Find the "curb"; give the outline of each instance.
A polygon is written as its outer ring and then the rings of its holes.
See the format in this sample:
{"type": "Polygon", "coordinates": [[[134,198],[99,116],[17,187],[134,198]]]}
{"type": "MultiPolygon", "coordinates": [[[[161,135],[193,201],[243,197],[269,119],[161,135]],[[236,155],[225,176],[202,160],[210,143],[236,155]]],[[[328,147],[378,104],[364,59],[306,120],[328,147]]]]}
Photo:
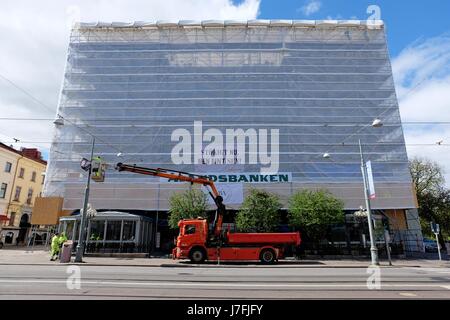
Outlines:
{"type": "MultiPolygon", "coordinates": [[[[67,266],[71,265],[84,266],[94,266],[117,267],[146,267],[177,268],[272,268],[270,269],[295,268],[305,269],[312,268],[360,268],[358,269],[370,267],[367,265],[338,265],[340,266],[332,265],[293,265],[231,265],[223,264],[219,265],[215,264],[198,265],[192,264],[155,264],[151,265],[135,264],[115,264],[93,263],[57,263],[53,264],[49,263],[0,263],[0,267],[2,265],[37,266],[67,266]]],[[[411,265],[395,265],[391,266],[378,266],[381,268],[404,268],[408,267],[425,268],[429,266],[411,265]]],[[[434,266],[437,267],[445,267],[443,266],[434,266]]]]}

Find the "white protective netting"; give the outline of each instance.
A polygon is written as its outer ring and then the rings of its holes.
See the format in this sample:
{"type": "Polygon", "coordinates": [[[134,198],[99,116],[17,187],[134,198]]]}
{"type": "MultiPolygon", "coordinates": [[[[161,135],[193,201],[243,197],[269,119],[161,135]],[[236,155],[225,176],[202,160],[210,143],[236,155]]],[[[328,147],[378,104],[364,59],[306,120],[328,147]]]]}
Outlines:
{"type": "MultiPolygon", "coordinates": [[[[365,158],[371,160],[378,196],[373,203],[375,208],[413,208],[414,202],[403,133],[383,25],[372,28],[358,22],[260,22],[226,22],[224,28],[220,21],[208,24],[185,23],[79,24],[72,32],[62,93],[58,113],[78,126],[68,123],[55,129],[44,195],[60,195],[65,197],[65,209],[78,209],[82,203],[84,179],[79,163],[81,158],[90,155],[91,137],[81,127],[97,136],[95,153],[111,164],[121,161],[142,166],[170,168],[190,172],[260,172],[261,164],[211,166],[188,164],[174,166],[170,153],[176,143],[170,140],[174,129],[183,128],[193,133],[194,121],[202,121],[203,129],[216,128],[224,132],[228,128],[280,129],[279,172],[292,173],[292,182],[256,185],[281,194],[284,200],[296,189],[310,187],[326,187],[345,200],[346,208],[359,208],[363,203],[358,138],[362,141],[365,158]],[[374,128],[369,125],[378,117],[384,122],[383,128],[374,128]],[[331,159],[322,158],[324,153],[330,153],[331,159]],[[123,158],[116,157],[119,151],[123,153],[123,158]]],[[[174,190],[184,189],[186,185],[161,183],[158,178],[117,172],[110,168],[103,184],[94,184],[90,202],[97,208],[154,210],[167,208],[167,199],[174,190]]]]}

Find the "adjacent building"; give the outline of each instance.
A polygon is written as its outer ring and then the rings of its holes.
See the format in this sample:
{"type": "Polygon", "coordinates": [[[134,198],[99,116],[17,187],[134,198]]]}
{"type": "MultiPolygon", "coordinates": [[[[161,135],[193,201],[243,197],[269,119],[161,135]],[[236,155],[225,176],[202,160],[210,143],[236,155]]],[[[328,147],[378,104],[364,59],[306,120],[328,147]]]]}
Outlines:
{"type": "Polygon", "coordinates": [[[134,163],[141,166],[167,168],[208,175],[215,179],[230,209],[237,210],[250,188],[263,188],[279,194],[286,209],[290,194],[305,188],[326,188],[344,201],[347,217],[346,225],[336,229],[337,240],[348,244],[365,242],[353,213],[364,205],[359,143],[361,141],[364,158],[371,163],[376,193],[371,203],[377,217],[388,222],[392,236],[407,252],[422,251],[422,237],[393,78],[384,25],[381,21],[370,25],[364,21],[304,21],[278,20],[210,21],[166,21],[123,23],[79,23],[73,29],[68,50],[67,66],[57,114],[71,121],[58,121],[49,160],[44,194],[64,197],[64,210],[76,212],[82,206],[85,174],[80,168],[80,159],[89,157],[93,135],[97,136],[93,152],[111,165],[103,183],[93,183],[90,202],[97,210],[121,211],[153,218],[153,227],[164,239],[169,196],[175,192],[189,188],[185,184],[161,179],[113,171],[113,165],[118,162],[134,163]],[[374,119],[380,119],[384,126],[376,128],[371,125],[374,119]]]}
{"type": "Polygon", "coordinates": [[[1,186],[0,193],[0,215],[2,222],[2,235],[6,244],[20,242],[24,242],[27,236],[33,211],[33,207],[36,197],[40,196],[43,188],[47,161],[43,160],[41,154],[37,149],[29,148],[24,148],[17,150],[10,146],[0,143],[0,182],[1,186]]]}

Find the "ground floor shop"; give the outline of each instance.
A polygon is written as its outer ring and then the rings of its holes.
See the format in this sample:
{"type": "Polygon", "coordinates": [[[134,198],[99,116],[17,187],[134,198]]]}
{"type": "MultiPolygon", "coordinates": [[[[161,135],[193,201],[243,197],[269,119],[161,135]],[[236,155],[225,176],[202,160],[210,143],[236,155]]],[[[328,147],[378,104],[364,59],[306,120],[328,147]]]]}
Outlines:
{"type": "MultiPolygon", "coordinates": [[[[167,255],[171,253],[178,230],[169,228],[167,211],[146,211],[140,210],[118,211],[99,211],[96,216],[89,218],[87,227],[87,242],[86,249],[88,253],[147,253],[151,255],[167,255]]],[[[370,254],[370,242],[367,217],[357,215],[355,210],[346,210],[344,223],[329,226],[325,237],[319,241],[308,238],[307,232],[299,230],[302,234],[302,243],[300,248],[288,248],[287,253],[291,255],[343,255],[358,256],[370,254]]],[[[386,241],[390,245],[392,254],[402,255],[424,252],[423,241],[418,220],[415,215],[407,210],[373,210],[373,216],[375,241],[381,255],[386,254],[386,241]]],[[[81,217],[77,211],[72,215],[60,218],[59,231],[66,233],[67,237],[75,242],[75,248],[79,237],[80,223],[81,217]]],[[[233,232],[237,231],[233,222],[238,210],[229,210],[224,222],[224,228],[233,232]]],[[[294,229],[288,225],[287,216],[287,211],[282,210],[282,222],[277,231],[282,232],[288,232],[294,229]]]]}
{"type": "MultiPolygon", "coordinates": [[[[116,211],[106,211],[97,213],[94,217],[89,217],[87,223],[86,246],[86,253],[148,253],[152,251],[154,240],[153,220],[145,216],[116,211]]],[[[73,248],[75,249],[79,239],[81,216],[78,214],[74,215],[61,217],[58,231],[65,233],[68,239],[74,242],[73,248]]]]}

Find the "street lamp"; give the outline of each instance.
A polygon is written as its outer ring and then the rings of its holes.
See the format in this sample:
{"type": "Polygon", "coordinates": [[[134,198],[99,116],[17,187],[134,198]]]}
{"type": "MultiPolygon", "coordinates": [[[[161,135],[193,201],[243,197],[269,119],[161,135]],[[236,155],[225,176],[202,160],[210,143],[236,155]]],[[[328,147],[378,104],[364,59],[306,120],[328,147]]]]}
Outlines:
{"type": "MultiPolygon", "coordinates": [[[[76,256],[74,262],[81,263],[85,247],[86,228],[87,214],[87,210],[89,197],[90,187],[90,181],[92,170],[92,164],[95,142],[95,137],[91,135],[92,137],[92,145],[91,150],[90,159],[83,159],[81,165],[82,168],[88,172],[85,189],[83,207],[81,216],[79,237],[78,242],[76,249],[76,256]]],[[[64,118],[59,115],[54,121],[55,126],[60,127],[65,125],[64,118]]]]}
{"type": "MultiPolygon", "coordinates": [[[[359,147],[361,162],[361,169],[363,180],[364,189],[364,193],[369,230],[369,233],[371,245],[370,252],[371,250],[371,259],[372,265],[379,265],[378,251],[376,247],[373,233],[373,222],[371,212],[369,189],[367,178],[367,169],[362,150],[361,141],[359,138],[359,147]]],[[[378,117],[373,121],[371,126],[375,128],[379,128],[383,126],[382,122],[378,117]]],[[[323,154],[323,158],[328,159],[332,156],[328,153],[323,154]]]]}
{"type": "Polygon", "coordinates": [[[366,207],[368,221],[369,229],[369,234],[371,245],[370,252],[371,250],[371,257],[372,265],[379,265],[378,252],[376,247],[374,238],[373,233],[373,222],[371,214],[371,209],[369,193],[369,188],[367,178],[367,168],[364,159],[362,151],[361,140],[359,140],[359,144],[361,163],[361,169],[363,178],[364,188],[364,192],[366,207]]]}
{"type": "Polygon", "coordinates": [[[87,178],[85,189],[83,206],[80,225],[79,240],[76,249],[76,256],[74,262],[81,263],[85,247],[86,228],[87,216],[87,210],[89,197],[90,187],[90,181],[92,170],[92,165],[93,155],[95,143],[95,138],[93,135],[92,139],[91,156],[90,154],[89,164],[87,168],[88,173],[87,178]]]}

